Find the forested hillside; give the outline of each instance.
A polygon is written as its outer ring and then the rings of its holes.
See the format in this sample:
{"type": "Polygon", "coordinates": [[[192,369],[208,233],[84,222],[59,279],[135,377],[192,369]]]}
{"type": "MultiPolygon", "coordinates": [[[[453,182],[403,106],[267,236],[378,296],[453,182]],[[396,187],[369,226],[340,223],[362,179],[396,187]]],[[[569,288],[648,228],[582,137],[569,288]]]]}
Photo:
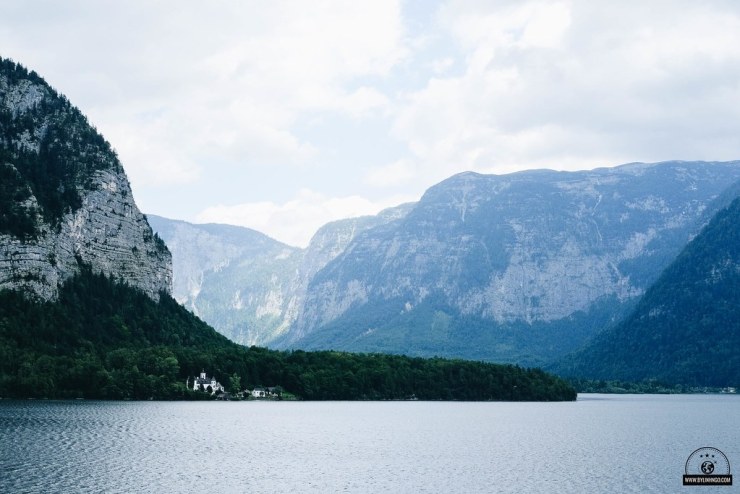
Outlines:
{"type": "Polygon", "coordinates": [[[696,386],[737,386],[740,382],[740,197],[727,208],[719,212],[705,228],[683,251],[642,298],[634,312],[616,328],[597,337],[591,345],[561,362],[553,368],[563,375],[600,379],[642,380],[650,379],[696,386]]]}
{"type": "Polygon", "coordinates": [[[96,171],[109,169],[121,173],[122,168],[111,146],[88,122],[85,116],[63,96],[59,95],[38,75],[11,61],[0,58],[0,145],[0,162],[4,188],[10,193],[11,183],[14,195],[4,193],[0,195],[4,200],[15,199],[12,203],[3,202],[0,217],[0,233],[9,233],[21,237],[33,237],[37,236],[35,210],[29,210],[24,203],[33,194],[38,204],[38,211],[48,223],[58,226],[65,212],[78,210],[82,203],[80,186],[92,187],[90,178],[96,171]]]}
{"type": "Polygon", "coordinates": [[[58,302],[38,302],[14,291],[0,292],[0,397],[20,397],[132,399],[190,399],[204,396],[185,389],[185,380],[204,369],[231,388],[278,385],[304,399],[390,399],[499,400],[575,400],[575,391],[563,381],[539,370],[526,370],[518,367],[439,359],[424,360],[398,356],[348,354],[337,352],[279,352],[255,347],[247,348],[228,341],[165,294],[156,302],[137,290],[86,270],[62,286],[58,302]]]}

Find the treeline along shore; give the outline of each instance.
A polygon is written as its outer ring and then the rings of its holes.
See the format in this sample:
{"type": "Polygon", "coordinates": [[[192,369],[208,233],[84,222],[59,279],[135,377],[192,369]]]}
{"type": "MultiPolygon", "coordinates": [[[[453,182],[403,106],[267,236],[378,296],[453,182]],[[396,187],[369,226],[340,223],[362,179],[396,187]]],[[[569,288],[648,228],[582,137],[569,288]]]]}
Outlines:
{"type": "MultiPolygon", "coordinates": [[[[566,381],[540,370],[507,365],[437,358],[427,359],[381,354],[358,354],[329,351],[276,351],[263,348],[240,346],[228,340],[181,306],[164,292],[157,303],[141,292],[84,268],[82,273],[64,284],[56,301],[43,302],[16,291],[0,291],[0,398],[99,399],[201,399],[209,396],[187,388],[186,379],[206,369],[228,387],[279,386],[302,400],[467,400],[556,401],[575,400],[576,392],[566,381]]],[[[239,389],[226,389],[235,394],[239,389]]]]}

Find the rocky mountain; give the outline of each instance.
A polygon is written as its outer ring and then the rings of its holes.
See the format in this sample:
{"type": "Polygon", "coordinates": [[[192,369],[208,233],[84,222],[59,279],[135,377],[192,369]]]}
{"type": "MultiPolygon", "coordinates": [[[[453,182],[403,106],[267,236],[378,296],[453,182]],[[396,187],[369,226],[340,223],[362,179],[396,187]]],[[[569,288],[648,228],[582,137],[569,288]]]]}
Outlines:
{"type": "Polygon", "coordinates": [[[171,256],[164,243],[155,235],[134,202],[128,181],[115,152],[80,112],[36,74],[8,60],[0,59],[0,290],[8,288],[28,291],[45,300],[56,299],[60,283],[80,272],[80,265],[90,266],[93,270],[123,281],[157,299],[161,290],[169,291],[171,280],[171,256]]]}
{"type": "Polygon", "coordinates": [[[234,341],[248,345],[261,344],[285,330],[286,315],[290,309],[294,290],[292,283],[301,264],[301,250],[281,243],[251,229],[217,224],[196,225],[148,214],[150,223],[159,236],[165,241],[173,255],[173,298],[234,341]]]}
{"type": "MultiPolygon", "coordinates": [[[[67,101],[36,75],[9,61],[0,59],[0,398],[125,399],[211,399],[211,395],[189,387],[192,377],[206,368],[234,394],[269,383],[277,385],[301,399],[406,399],[410,397],[432,400],[575,400],[575,390],[562,380],[536,369],[472,362],[415,359],[401,356],[371,356],[324,352],[279,352],[256,347],[246,348],[227,340],[169,296],[171,269],[169,252],[134,204],[125,174],[110,146],[67,101]]],[[[194,245],[172,243],[202,261],[207,269],[186,271],[191,275],[178,280],[197,308],[207,283],[190,283],[197,274],[215,275],[226,268],[241,267],[236,259],[256,259],[269,254],[273,262],[294,258],[292,268],[316,269],[351,240],[359,226],[347,221],[333,233],[327,228],[314,250],[315,260],[254,232],[220,226],[190,227],[179,222],[165,225],[174,235],[193,236],[194,245]],[[211,238],[229,240],[212,246],[211,238]],[[211,248],[211,252],[197,253],[199,247],[211,248]]],[[[244,299],[254,290],[248,285],[244,299]]]]}
{"type": "Polygon", "coordinates": [[[151,225],[173,253],[173,295],[175,299],[232,340],[247,345],[273,345],[285,338],[302,307],[308,283],[319,270],[343,251],[359,232],[400,218],[410,210],[410,204],[384,211],[377,215],[336,221],[323,226],[314,236],[306,250],[288,246],[251,229],[226,225],[208,224],[193,224],[152,215],[148,216],[151,225]]]}
{"type": "Polygon", "coordinates": [[[707,386],[737,386],[740,381],[740,198],[718,213],[697,237],[693,239],[642,298],[634,311],[617,327],[599,335],[583,349],[559,362],[554,368],[562,374],[581,378],[635,381],[653,379],[669,383],[707,386]]]}
{"type": "Polygon", "coordinates": [[[403,218],[360,232],[336,258],[311,277],[301,311],[282,341],[286,347],[319,348],[450,356],[541,365],[579,347],[588,337],[620,320],[719,206],[721,193],[740,178],[740,163],[669,162],[657,164],[634,164],[582,172],[529,171],[500,176],[462,173],[429,189],[418,204],[403,218]]]}
{"type": "Polygon", "coordinates": [[[649,286],[715,212],[735,198],[730,185],[740,178],[740,163],[671,162],[656,164],[635,164],[583,172],[531,171],[499,176],[464,173],[430,188],[419,203],[393,208],[375,216],[331,222],[317,232],[307,249],[288,247],[251,230],[219,225],[195,225],[154,217],[149,220],[174,253],[174,297],[234,341],[282,348],[332,349],[450,356],[543,365],[577,348],[596,333],[617,323],[630,311],[649,286]]]}

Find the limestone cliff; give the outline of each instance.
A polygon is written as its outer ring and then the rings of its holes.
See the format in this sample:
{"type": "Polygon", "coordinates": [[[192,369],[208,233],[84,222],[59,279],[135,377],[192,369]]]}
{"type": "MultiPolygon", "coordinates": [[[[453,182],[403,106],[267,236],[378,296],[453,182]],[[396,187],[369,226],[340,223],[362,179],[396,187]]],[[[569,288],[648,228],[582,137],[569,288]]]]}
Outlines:
{"type": "Polygon", "coordinates": [[[717,197],[740,177],[740,163],[673,162],[658,164],[638,164],[580,172],[529,171],[500,176],[463,173],[432,187],[406,217],[383,228],[370,229],[355,238],[345,250],[311,279],[301,313],[291,328],[291,346],[308,349],[321,348],[452,356],[509,361],[538,365],[576,347],[599,330],[619,320],[698,230],[717,197]]]}
{"type": "Polygon", "coordinates": [[[251,229],[219,224],[195,224],[149,215],[151,225],[173,253],[173,297],[183,305],[230,339],[244,345],[264,345],[286,330],[289,323],[288,314],[294,303],[294,284],[301,263],[302,253],[300,249],[283,244],[251,229]]]}
{"type": "Polygon", "coordinates": [[[251,229],[227,225],[209,224],[195,224],[149,215],[151,225],[173,253],[174,280],[173,297],[233,341],[247,345],[276,345],[288,336],[291,326],[302,309],[308,283],[317,272],[341,253],[358,234],[368,229],[394,220],[406,214],[411,206],[404,205],[384,211],[377,215],[336,221],[323,226],[314,236],[306,250],[288,246],[251,229]]]}
{"type": "Polygon", "coordinates": [[[27,290],[46,300],[54,299],[60,283],[77,273],[82,264],[138,288],[156,300],[160,291],[169,291],[172,277],[171,256],[163,242],[154,235],[145,217],[135,204],[127,178],[115,153],[81,113],[37,75],[9,61],[0,59],[0,239],[0,289],[27,290]]]}

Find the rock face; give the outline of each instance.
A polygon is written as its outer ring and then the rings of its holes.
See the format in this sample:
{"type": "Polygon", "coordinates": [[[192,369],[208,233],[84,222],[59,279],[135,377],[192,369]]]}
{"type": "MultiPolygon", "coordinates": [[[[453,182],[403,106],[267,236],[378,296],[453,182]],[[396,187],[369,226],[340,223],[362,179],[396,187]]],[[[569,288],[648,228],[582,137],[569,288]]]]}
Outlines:
{"type": "Polygon", "coordinates": [[[285,341],[296,347],[399,352],[421,355],[439,355],[507,361],[539,365],[579,346],[585,339],[619,319],[700,228],[709,210],[718,208],[712,201],[740,177],[740,163],[695,163],[675,162],[651,165],[635,164],[586,172],[529,171],[502,176],[487,176],[470,173],[457,175],[430,189],[405,218],[363,232],[310,280],[302,310],[285,341]]]}
{"type": "Polygon", "coordinates": [[[286,331],[282,333],[280,338],[269,341],[271,345],[279,347],[289,347],[304,335],[298,327],[297,320],[305,311],[305,305],[308,295],[308,288],[315,275],[328,264],[343,253],[356,237],[371,229],[381,228],[402,219],[415,207],[415,203],[408,203],[384,210],[374,216],[366,216],[335,221],[327,224],[320,228],[312,238],[307,249],[303,253],[302,262],[294,284],[295,290],[295,299],[287,321],[286,331]]]}
{"type": "Polygon", "coordinates": [[[0,289],[17,289],[29,291],[46,300],[54,299],[60,283],[77,273],[81,264],[89,265],[93,270],[117,278],[157,299],[161,290],[169,292],[172,274],[171,257],[164,243],[154,235],[146,219],[136,206],[123,168],[109,145],[88,123],[84,116],[36,75],[11,62],[0,59],[0,210],[0,289]]]}
{"type": "Polygon", "coordinates": [[[420,202],[386,210],[377,216],[344,220],[328,224],[318,231],[305,251],[290,247],[250,230],[220,225],[194,225],[152,217],[153,225],[174,253],[175,297],[225,335],[238,342],[284,348],[320,348],[446,356],[543,365],[571,351],[598,332],[619,322],[669,263],[720,207],[726,206],[736,196],[725,191],[740,178],[740,163],[671,162],[658,164],[634,164],[583,172],[528,171],[496,177],[464,172],[429,189],[420,202]]]}
{"type": "Polygon", "coordinates": [[[402,216],[411,208],[406,205],[384,211],[377,216],[347,219],[327,224],[316,233],[305,250],[283,244],[251,229],[226,225],[206,224],[195,224],[149,215],[151,225],[173,253],[174,283],[173,294],[174,298],[233,341],[248,345],[276,345],[290,335],[290,328],[301,311],[306,294],[306,287],[317,271],[341,253],[358,233],[402,216]]]}
{"type": "Polygon", "coordinates": [[[173,297],[220,332],[236,342],[248,345],[265,344],[286,330],[294,296],[293,283],[301,262],[301,250],[276,241],[256,231],[239,227],[213,224],[197,225],[149,215],[151,225],[173,253],[173,297]]]}

